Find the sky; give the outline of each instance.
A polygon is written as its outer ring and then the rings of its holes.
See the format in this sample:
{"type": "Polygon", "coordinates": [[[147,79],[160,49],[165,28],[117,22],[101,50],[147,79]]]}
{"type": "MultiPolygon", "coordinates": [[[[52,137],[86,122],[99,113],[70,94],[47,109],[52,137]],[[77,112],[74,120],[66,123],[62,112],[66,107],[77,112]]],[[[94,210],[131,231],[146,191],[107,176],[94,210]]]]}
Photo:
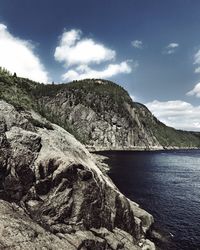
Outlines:
{"type": "Polygon", "coordinates": [[[168,125],[179,129],[200,131],[200,34],[199,30],[200,18],[200,0],[91,0],[0,0],[0,66],[4,67],[20,76],[29,78],[44,83],[58,83],[87,78],[99,78],[112,80],[124,87],[135,101],[145,104],[153,113],[159,119],[168,125]]]}

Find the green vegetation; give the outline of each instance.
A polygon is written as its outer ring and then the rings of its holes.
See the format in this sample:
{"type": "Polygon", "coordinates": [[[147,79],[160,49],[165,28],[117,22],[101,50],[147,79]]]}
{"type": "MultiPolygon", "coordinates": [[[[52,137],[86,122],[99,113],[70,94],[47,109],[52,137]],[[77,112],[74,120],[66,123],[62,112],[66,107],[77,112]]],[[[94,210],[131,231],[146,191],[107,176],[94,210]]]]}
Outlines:
{"type": "Polygon", "coordinates": [[[5,100],[12,104],[16,107],[19,107],[27,109],[35,109],[35,104],[36,104],[31,93],[31,91],[37,84],[30,80],[22,78],[18,78],[15,73],[13,76],[9,71],[8,71],[0,67],[0,98],[5,100]]]}
{"type": "Polygon", "coordinates": [[[59,91],[63,89],[67,90],[76,91],[78,90],[78,92],[81,90],[86,93],[89,92],[96,93],[100,95],[109,95],[113,97],[117,102],[119,101],[117,97],[123,95],[124,101],[125,99],[128,103],[131,100],[129,96],[127,91],[125,90],[120,86],[112,82],[107,80],[93,79],[83,79],[85,80],[75,81],[65,84],[49,84],[45,85],[43,84],[37,85],[37,87],[34,92],[36,95],[43,96],[51,96],[49,97],[55,96],[58,92],[59,91]]]}

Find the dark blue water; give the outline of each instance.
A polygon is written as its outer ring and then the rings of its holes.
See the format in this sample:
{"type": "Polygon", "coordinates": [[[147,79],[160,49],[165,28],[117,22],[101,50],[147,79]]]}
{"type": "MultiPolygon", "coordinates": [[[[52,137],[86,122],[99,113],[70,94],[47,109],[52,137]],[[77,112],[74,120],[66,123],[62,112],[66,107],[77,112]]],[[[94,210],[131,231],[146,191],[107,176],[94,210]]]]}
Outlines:
{"type": "Polygon", "coordinates": [[[108,163],[110,164],[111,168],[109,175],[123,194],[140,204],[143,208],[151,213],[154,217],[157,225],[173,235],[172,240],[175,245],[175,249],[186,250],[195,250],[200,249],[200,150],[189,150],[185,151],[172,151],[142,152],[106,152],[102,154],[109,157],[108,163]]]}

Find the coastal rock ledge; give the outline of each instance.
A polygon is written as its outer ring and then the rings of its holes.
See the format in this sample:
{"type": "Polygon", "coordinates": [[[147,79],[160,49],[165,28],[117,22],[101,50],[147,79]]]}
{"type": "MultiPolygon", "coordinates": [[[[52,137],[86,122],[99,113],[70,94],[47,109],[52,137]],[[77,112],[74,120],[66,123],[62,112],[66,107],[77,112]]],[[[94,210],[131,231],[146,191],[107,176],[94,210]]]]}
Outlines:
{"type": "Polygon", "coordinates": [[[106,174],[101,171],[99,165],[103,166],[95,156],[89,153],[87,149],[70,134],[62,128],[49,122],[36,113],[15,107],[1,100],[0,105],[0,222],[0,249],[32,249],[101,250],[115,250],[119,249],[134,250],[154,250],[156,246],[144,236],[154,221],[150,214],[143,210],[139,206],[122,195],[106,174]]]}

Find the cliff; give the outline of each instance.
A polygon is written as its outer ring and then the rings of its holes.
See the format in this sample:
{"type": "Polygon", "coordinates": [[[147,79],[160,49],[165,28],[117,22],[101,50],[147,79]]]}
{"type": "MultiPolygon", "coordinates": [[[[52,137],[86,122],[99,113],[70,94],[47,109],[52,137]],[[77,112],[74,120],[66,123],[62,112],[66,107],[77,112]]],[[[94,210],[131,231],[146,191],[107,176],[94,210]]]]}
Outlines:
{"type": "Polygon", "coordinates": [[[84,250],[88,249],[97,250],[101,249],[110,250],[124,249],[128,250],[141,249],[155,249],[154,244],[145,237],[146,233],[153,222],[153,217],[123,195],[119,191],[106,174],[99,169],[104,167],[96,156],[89,153],[87,149],[69,133],[57,125],[51,123],[32,110],[27,111],[21,107],[11,105],[0,99],[0,218],[0,249],[62,249],[73,250],[77,249],[84,250]]]}
{"type": "Polygon", "coordinates": [[[116,84],[109,81],[92,79],[88,79],[58,86],[52,85],[41,85],[34,91],[37,98],[41,112],[49,118],[64,127],[72,129],[77,137],[92,150],[104,150],[115,149],[119,150],[134,149],[152,149],[175,148],[200,147],[200,138],[198,133],[189,132],[177,130],[167,126],[161,122],[143,105],[137,102],[133,102],[129,95],[123,88],[116,84]]]}
{"type": "Polygon", "coordinates": [[[38,112],[52,122],[59,125],[71,133],[91,150],[107,150],[111,149],[118,150],[143,149],[184,148],[192,148],[200,146],[200,137],[199,133],[176,130],[167,126],[154,117],[148,109],[143,105],[139,103],[133,102],[126,90],[114,83],[109,81],[96,79],[88,79],[65,84],[57,84],[46,85],[37,83],[26,79],[0,74],[0,97],[5,100],[21,108],[32,109],[38,112]]]}

